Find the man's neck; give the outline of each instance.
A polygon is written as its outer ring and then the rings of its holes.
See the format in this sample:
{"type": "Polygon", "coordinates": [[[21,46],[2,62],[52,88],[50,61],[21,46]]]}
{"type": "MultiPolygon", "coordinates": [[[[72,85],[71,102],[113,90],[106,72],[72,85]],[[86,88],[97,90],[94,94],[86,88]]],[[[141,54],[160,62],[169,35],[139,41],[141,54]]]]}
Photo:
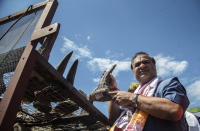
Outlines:
{"type": "Polygon", "coordinates": [[[156,76],[154,77],[148,81],[143,83],[139,83],[141,86],[142,87],[147,84],[149,84],[158,76],[156,76]]]}

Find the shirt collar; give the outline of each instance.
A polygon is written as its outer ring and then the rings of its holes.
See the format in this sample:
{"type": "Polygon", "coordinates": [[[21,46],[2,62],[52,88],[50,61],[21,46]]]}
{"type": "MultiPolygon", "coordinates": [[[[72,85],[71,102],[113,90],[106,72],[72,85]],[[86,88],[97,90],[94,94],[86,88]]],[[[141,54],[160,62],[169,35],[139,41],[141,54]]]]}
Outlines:
{"type": "Polygon", "coordinates": [[[162,80],[160,76],[159,78],[158,76],[154,78],[149,85],[150,88],[156,88],[159,82],[162,80]]]}

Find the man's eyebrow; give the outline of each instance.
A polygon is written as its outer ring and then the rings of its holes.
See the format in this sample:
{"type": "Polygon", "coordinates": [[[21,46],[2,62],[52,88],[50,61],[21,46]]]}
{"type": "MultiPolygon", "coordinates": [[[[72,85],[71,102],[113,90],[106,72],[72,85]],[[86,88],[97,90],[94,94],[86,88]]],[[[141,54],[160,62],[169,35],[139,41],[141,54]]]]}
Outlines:
{"type": "Polygon", "coordinates": [[[142,58],[150,59],[152,58],[148,56],[143,56],[142,58]]]}
{"type": "Polygon", "coordinates": [[[152,59],[148,58],[143,58],[145,59],[141,59],[137,61],[135,62],[137,63],[143,61],[147,61],[152,59]]]}

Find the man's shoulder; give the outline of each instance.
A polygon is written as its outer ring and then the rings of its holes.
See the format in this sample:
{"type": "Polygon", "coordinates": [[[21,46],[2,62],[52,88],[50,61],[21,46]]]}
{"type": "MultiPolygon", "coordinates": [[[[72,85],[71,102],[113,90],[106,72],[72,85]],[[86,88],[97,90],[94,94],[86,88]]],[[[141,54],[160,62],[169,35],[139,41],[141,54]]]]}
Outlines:
{"type": "Polygon", "coordinates": [[[171,77],[167,78],[163,80],[161,80],[157,86],[160,87],[164,87],[173,83],[176,83],[181,84],[178,78],[179,77],[171,77]]]}
{"type": "Polygon", "coordinates": [[[181,85],[182,86],[178,78],[176,77],[171,77],[160,81],[158,84],[154,94],[155,96],[159,96],[162,95],[163,90],[168,87],[174,85],[172,86],[181,85]]]}

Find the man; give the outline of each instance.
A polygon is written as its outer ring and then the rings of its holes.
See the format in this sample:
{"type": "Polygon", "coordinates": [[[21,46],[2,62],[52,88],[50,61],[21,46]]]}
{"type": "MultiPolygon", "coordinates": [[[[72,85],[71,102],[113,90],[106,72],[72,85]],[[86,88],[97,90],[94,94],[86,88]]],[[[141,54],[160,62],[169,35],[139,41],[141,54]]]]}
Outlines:
{"type": "Polygon", "coordinates": [[[185,112],[185,116],[188,126],[188,131],[200,131],[200,126],[198,121],[195,115],[187,111],[185,112]]]}
{"type": "Polygon", "coordinates": [[[110,122],[114,123],[113,127],[109,130],[114,131],[122,130],[145,131],[183,131],[187,130],[184,118],[184,113],[187,108],[189,104],[189,101],[187,97],[186,92],[184,88],[181,84],[176,77],[169,80],[167,82],[159,77],[157,77],[156,67],[154,58],[150,57],[147,53],[143,52],[138,52],[133,58],[131,62],[131,69],[133,70],[136,80],[140,83],[134,93],[123,91],[118,91],[116,82],[113,76],[111,74],[112,83],[111,81],[110,89],[114,91],[109,92],[113,99],[113,100],[108,102],[108,110],[109,118],[110,122]]]}

